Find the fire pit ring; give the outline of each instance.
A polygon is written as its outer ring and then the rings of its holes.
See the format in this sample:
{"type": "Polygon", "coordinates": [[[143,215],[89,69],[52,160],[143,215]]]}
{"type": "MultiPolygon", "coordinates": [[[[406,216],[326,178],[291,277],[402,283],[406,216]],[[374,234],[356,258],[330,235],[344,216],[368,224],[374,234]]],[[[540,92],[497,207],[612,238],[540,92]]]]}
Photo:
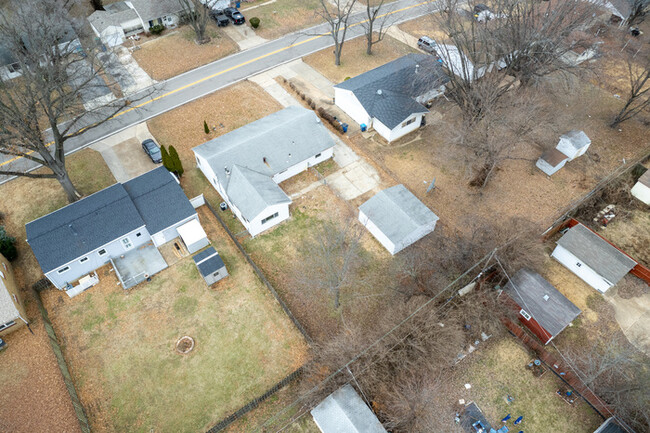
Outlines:
{"type": "Polygon", "coordinates": [[[176,342],[176,346],[175,347],[177,352],[181,354],[187,354],[191,352],[194,348],[195,347],[195,343],[193,338],[188,336],[183,336],[176,342]]]}

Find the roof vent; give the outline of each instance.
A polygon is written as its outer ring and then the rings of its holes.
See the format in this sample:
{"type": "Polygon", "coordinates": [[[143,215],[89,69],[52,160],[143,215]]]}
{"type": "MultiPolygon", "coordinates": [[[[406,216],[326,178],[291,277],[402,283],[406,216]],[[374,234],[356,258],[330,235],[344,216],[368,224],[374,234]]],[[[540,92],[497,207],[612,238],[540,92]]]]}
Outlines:
{"type": "Polygon", "coordinates": [[[550,299],[549,295],[547,294],[546,293],[543,297],[544,300],[547,301],[550,299]]]}
{"type": "Polygon", "coordinates": [[[415,66],[415,72],[417,75],[418,71],[418,70],[420,66],[421,65],[417,64],[415,66]]]}
{"type": "Polygon", "coordinates": [[[378,94],[376,95],[382,95],[382,93],[383,93],[381,89],[378,89],[376,93],[378,94]]]}
{"type": "Polygon", "coordinates": [[[224,166],[225,173],[228,175],[230,175],[231,171],[229,170],[227,166],[224,166]]]}
{"type": "Polygon", "coordinates": [[[263,157],[263,163],[270,167],[269,163],[268,162],[266,157],[263,157]]]}

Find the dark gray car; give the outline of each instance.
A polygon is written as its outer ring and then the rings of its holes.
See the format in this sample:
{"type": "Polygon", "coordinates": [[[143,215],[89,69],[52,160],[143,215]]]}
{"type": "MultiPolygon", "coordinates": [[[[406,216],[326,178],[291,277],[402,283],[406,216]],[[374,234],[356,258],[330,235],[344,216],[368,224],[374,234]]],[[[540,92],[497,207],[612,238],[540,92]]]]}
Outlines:
{"type": "Polygon", "coordinates": [[[143,149],[145,152],[151,159],[154,163],[162,163],[162,156],[161,151],[158,145],[151,139],[148,139],[144,141],[143,140],[142,145],[143,149]]]}

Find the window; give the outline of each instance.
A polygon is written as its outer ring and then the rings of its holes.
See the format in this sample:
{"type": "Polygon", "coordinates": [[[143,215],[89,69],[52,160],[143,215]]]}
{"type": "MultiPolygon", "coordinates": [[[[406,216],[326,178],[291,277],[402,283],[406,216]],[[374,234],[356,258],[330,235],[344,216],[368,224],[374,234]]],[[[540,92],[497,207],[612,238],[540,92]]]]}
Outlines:
{"type": "Polygon", "coordinates": [[[136,232],[136,237],[140,237],[141,235],[141,234],[139,231],[137,234],[136,232]]]}
{"type": "Polygon", "coordinates": [[[88,257],[84,257],[78,261],[81,263],[86,263],[84,262],[88,261],[88,257]]]}
{"type": "Polygon", "coordinates": [[[11,321],[0,325],[0,331],[2,331],[14,325],[15,325],[15,321],[11,321]]]}
{"type": "Polygon", "coordinates": [[[65,267],[58,270],[58,274],[61,274],[66,272],[70,269],[69,266],[65,266],[65,267]]]}
{"type": "Polygon", "coordinates": [[[7,66],[9,72],[14,73],[21,72],[21,67],[19,63],[14,63],[12,64],[7,66]]]}
{"type": "Polygon", "coordinates": [[[520,313],[526,320],[530,320],[531,318],[530,314],[528,314],[525,310],[521,309],[520,312],[520,313]]]}
{"type": "Polygon", "coordinates": [[[98,255],[101,256],[102,256],[108,253],[107,252],[105,249],[102,249],[98,251],[98,255]]]}
{"type": "Polygon", "coordinates": [[[414,123],[416,119],[415,118],[411,118],[413,119],[410,119],[405,122],[403,122],[401,126],[404,127],[405,127],[411,124],[412,123],[414,123]]]}
{"type": "Polygon", "coordinates": [[[213,276],[215,276],[215,277],[219,275],[219,271],[218,271],[214,273],[213,272],[213,276]]]}
{"type": "Polygon", "coordinates": [[[132,249],[133,245],[129,237],[126,237],[121,240],[123,248],[126,250],[132,249]]]}
{"type": "Polygon", "coordinates": [[[319,153],[315,155],[315,158],[317,158],[321,157],[322,153],[319,153]]]}
{"type": "Polygon", "coordinates": [[[269,221],[277,217],[278,217],[279,213],[278,212],[274,213],[274,214],[263,219],[262,218],[261,224],[264,224],[269,221]]]}

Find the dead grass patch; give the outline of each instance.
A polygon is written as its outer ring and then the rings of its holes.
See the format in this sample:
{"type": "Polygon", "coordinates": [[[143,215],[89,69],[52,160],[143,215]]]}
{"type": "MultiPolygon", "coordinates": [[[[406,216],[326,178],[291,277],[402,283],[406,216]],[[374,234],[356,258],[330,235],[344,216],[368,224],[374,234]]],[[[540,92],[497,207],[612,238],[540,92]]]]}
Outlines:
{"type": "Polygon", "coordinates": [[[232,54],[238,51],[238,46],[220,29],[214,23],[210,21],[206,33],[211,39],[209,43],[198,46],[194,41],[195,32],[188,26],[183,26],[179,28],[172,34],[154,39],[140,46],[139,50],[133,52],[133,56],[140,66],[155,80],[165,80],[232,54]]]}
{"type": "MultiPolygon", "coordinates": [[[[250,18],[255,17],[260,18],[260,24],[258,28],[254,30],[255,34],[266,39],[275,39],[286,34],[319,24],[323,20],[315,13],[320,4],[320,0],[279,0],[273,3],[248,10],[251,7],[246,4],[242,4],[241,12],[245,15],[247,21],[246,25],[250,26],[249,22],[250,18]]],[[[253,5],[264,3],[267,0],[257,0],[253,5]]]]}

